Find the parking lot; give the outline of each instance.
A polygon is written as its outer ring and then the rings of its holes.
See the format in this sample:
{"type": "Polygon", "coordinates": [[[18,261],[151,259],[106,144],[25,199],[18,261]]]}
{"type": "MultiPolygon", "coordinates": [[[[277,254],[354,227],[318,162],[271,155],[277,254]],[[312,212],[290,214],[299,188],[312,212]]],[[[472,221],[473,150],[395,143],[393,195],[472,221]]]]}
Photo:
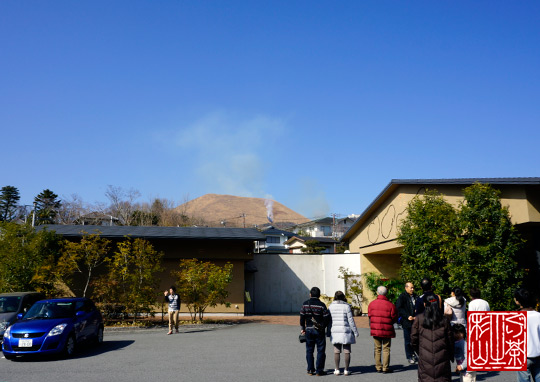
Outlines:
{"type": "MultiPolygon", "coordinates": [[[[148,329],[116,331],[106,331],[104,344],[97,348],[80,349],[73,358],[64,360],[54,359],[26,359],[15,362],[0,358],[0,381],[100,381],[109,380],[122,381],[173,380],[206,382],[215,381],[298,381],[314,378],[342,378],[366,380],[410,382],[417,381],[417,366],[408,366],[404,355],[402,334],[400,330],[392,343],[391,362],[394,374],[376,374],[373,366],[373,343],[367,328],[361,328],[357,344],[353,345],[351,367],[353,375],[349,377],[329,375],[325,377],[313,377],[306,375],[305,348],[297,339],[299,331],[298,326],[255,323],[245,323],[238,325],[205,325],[182,327],[182,333],[166,336],[167,329],[148,329]]],[[[504,381],[516,381],[514,372],[479,373],[477,380],[504,381]]],[[[333,357],[328,346],[326,366],[329,372],[333,371],[333,357]]],[[[459,381],[458,377],[454,376],[454,381],[459,381]]]]}

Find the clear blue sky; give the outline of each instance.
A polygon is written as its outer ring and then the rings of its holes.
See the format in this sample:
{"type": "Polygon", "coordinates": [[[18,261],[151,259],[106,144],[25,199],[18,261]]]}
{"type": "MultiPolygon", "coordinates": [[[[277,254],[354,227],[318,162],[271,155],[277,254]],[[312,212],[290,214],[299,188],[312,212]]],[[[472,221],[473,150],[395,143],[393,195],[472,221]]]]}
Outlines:
{"type": "Polygon", "coordinates": [[[0,2],[0,106],[1,149],[0,186],[11,185],[20,189],[22,203],[30,204],[34,196],[47,187],[64,198],[76,193],[87,202],[105,201],[104,192],[108,185],[139,189],[142,202],[158,196],[180,202],[210,193],[272,198],[309,217],[333,213],[361,213],[393,178],[523,177],[540,175],[540,1],[181,1],[44,1],[4,0],[0,2]]]}

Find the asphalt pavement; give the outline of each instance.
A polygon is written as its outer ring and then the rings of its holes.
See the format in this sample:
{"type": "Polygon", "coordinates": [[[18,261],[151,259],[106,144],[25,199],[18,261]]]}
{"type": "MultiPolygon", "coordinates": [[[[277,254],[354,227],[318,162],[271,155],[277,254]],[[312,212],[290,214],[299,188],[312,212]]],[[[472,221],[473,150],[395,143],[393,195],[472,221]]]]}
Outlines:
{"type": "MultiPolygon", "coordinates": [[[[334,376],[332,348],[328,340],[326,367],[329,374],[322,377],[306,375],[305,346],[298,342],[299,328],[295,326],[254,323],[246,323],[238,325],[201,325],[182,327],[180,334],[166,335],[167,329],[151,329],[106,331],[104,343],[98,347],[80,349],[73,358],[64,360],[58,359],[26,359],[15,362],[0,358],[0,382],[11,381],[115,381],[195,381],[199,382],[264,381],[298,381],[318,379],[331,380],[336,378],[349,380],[417,382],[417,365],[409,366],[404,355],[402,331],[397,331],[397,338],[393,339],[391,349],[391,364],[394,374],[380,374],[375,372],[373,357],[373,342],[368,329],[359,328],[360,335],[352,349],[351,364],[352,376],[334,376]]],[[[477,381],[516,381],[515,372],[478,373],[477,381]]],[[[453,381],[459,381],[459,377],[454,376],[453,381]]]]}

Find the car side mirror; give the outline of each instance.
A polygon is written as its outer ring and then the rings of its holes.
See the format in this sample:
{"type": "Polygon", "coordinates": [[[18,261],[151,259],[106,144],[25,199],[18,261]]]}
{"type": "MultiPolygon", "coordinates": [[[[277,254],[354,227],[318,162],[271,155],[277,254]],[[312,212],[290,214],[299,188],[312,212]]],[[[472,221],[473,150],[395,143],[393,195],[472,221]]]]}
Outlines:
{"type": "Polygon", "coordinates": [[[17,320],[21,320],[23,316],[23,315],[24,314],[20,313],[18,314],[17,315],[17,320]]]}
{"type": "Polygon", "coordinates": [[[76,317],[81,317],[86,313],[83,311],[77,311],[76,313],[76,317]]]}

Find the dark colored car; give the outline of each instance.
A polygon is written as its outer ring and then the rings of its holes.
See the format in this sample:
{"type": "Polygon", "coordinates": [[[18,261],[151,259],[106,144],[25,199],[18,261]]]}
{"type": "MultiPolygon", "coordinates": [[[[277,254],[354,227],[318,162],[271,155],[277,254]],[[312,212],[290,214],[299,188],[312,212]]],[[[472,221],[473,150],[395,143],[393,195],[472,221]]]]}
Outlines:
{"type": "Polygon", "coordinates": [[[103,339],[103,320],[101,314],[92,301],[86,298],[63,298],[37,301],[23,316],[19,314],[19,320],[5,330],[2,350],[6,359],[12,359],[18,356],[37,354],[51,354],[60,353],[68,357],[74,353],[77,346],[84,342],[101,343],[103,339]]]}
{"type": "Polygon", "coordinates": [[[5,330],[12,324],[15,322],[19,313],[26,313],[31,306],[37,301],[46,298],[43,294],[36,292],[15,292],[13,293],[6,293],[0,294],[0,344],[1,344],[5,330]]]}

